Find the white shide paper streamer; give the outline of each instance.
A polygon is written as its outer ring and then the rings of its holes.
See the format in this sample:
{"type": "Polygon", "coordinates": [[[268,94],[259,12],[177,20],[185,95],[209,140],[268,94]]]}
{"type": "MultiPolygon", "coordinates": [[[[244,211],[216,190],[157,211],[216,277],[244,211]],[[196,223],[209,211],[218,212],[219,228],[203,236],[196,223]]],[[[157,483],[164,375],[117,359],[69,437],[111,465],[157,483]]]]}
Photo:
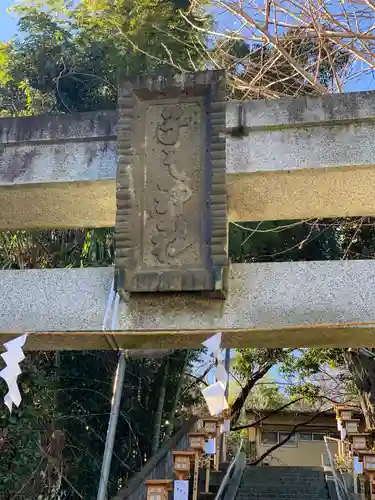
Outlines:
{"type": "Polygon", "coordinates": [[[204,389],[202,393],[206,401],[210,414],[213,416],[219,415],[221,412],[229,407],[225,395],[225,390],[228,382],[229,376],[220,360],[221,341],[222,335],[220,331],[202,343],[206,347],[210,354],[213,354],[217,362],[217,365],[214,371],[214,376],[215,382],[204,389]]]}
{"type": "Polygon", "coordinates": [[[22,399],[17,382],[18,377],[21,373],[21,369],[19,363],[24,360],[25,356],[22,349],[27,339],[27,334],[26,334],[4,344],[7,351],[1,354],[1,355],[6,365],[4,369],[0,371],[0,377],[4,379],[8,387],[8,391],[4,397],[4,403],[8,408],[11,414],[13,407],[13,403],[17,408],[20,404],[22,399]]]}
{"type": "Polygon", "coordinates": [[[220,414],[224,410],[228,408],[228,404],[225,395],[225,388],[219,381],[205,388],[202,392],[203,396],[205,399],[211,416],[215,416],[220,414]]]}
{"type": "Polygon", "coordinates": [[[216,381],[221,383],[224,387],[226,387],[228,382],[229,376],[225,369],[224,365],[223,365],[219,360],[215,370],[215,375],[216,381]]]}
{"type": "Polygon", "coordinates": [[[221,344],[221,339],[222,335],[221,332],[219,332],[202,343],[207,349],[208,350],[210,354],[212,354],[217,358],[218,358],[220,354],[221,344]]]}

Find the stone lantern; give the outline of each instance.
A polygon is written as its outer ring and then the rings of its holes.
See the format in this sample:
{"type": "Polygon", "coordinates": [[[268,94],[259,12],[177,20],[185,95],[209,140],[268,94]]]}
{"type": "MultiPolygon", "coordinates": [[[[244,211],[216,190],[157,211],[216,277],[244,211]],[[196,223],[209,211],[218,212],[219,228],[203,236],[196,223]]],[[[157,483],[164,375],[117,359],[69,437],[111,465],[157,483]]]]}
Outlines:
{"type": "Polygon", "coordinates": [[[172,490],[172,480],[149,480],[145,482],[147,489],[147,500],[168,500],[168,492],[172,490]]]}

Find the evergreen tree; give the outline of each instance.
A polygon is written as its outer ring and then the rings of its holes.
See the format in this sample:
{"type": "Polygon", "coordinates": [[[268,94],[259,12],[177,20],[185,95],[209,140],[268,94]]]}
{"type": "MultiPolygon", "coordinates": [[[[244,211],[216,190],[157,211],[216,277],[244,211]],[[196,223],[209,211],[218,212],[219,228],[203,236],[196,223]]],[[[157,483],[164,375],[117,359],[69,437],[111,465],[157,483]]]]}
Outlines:
{"type": "MultiPolygon", "coordinates": [[[[93,111],[116,108],[118,77],[160,71],[178,71],[202,65],[197,47],[204,41],[179,14],[177,9],[189,7],[188,2],[176,2],[164,0],[82,1],[78,3],[59,0],[22,2],[18,7],[20,36],[0,47],[0,116],[15,116],[93,111]]],[[[0,477],[0,498],[48,498],[95,498],[97,490],[109,416],[113,379],[117,362],[117,352],[88,352],[71,352],[28,354],[20,382],[23,395],[23,405],[10,416],[5,408],[0,408],[0,477]]],[[[186,389],[184,373],[189,370],[199,354],[175,351],[167,360],[130,360],[127,364],[121,407],[110,478],[109,495],[113,495],[143,464],[178,425],[178,414],[189,406],[191,391],[186,389]],[[164,397],[160,393],[166,361],[169,369],[164,381],[164,397]],[[158,424],[151,417],[158,411],[158,424]]],[[[19,269],[113,265],[113,229],[94,230],[83,228],[69,231],[56,230],[28,233],[22,231],[0,234],[0,267],[10,269],[19,269]]],[[[1,393],[5,392],[5,384],[0,382],[1,393]]]]}

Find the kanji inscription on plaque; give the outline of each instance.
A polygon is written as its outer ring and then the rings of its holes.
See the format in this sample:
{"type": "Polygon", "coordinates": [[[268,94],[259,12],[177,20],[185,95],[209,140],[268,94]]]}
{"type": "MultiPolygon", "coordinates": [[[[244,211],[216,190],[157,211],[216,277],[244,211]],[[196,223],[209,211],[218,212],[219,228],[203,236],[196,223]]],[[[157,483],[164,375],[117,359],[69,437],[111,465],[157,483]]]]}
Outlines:
{"type": "Polygon", "coordinates": [[[227,234],[225,166],[225,79],[222,72],[205,72],[189,75],[182,78],[153,79],[126,83],[120,90],[118,136],[117,212],[116,227],[116,288],[128,292],[224,291],[223,275],[227,266],[227,234]]]}

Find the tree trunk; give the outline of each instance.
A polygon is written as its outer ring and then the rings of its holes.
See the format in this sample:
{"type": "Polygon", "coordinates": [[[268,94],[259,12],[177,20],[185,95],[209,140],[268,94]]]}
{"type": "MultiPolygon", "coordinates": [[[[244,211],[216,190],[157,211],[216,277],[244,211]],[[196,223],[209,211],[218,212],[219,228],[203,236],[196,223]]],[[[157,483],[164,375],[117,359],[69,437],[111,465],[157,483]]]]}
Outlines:
{"type": "Polygon", "coordinates": [[[269,363],[254,373],[250,379],[248,379],[245,385],[231,406],[231,426],[234,426],[240,418],[242,409],[245,403],[248,396],[255,385],[260,379],[264,377],[274,364],[275,363],[269,363]]]}
{"type": "Polygon", "coordinates": [[[359,393],[361,406],[365,419],[368,430],[375,429],[375,359],[359,352],[345,351],[344,355],[347,367],[352,376],[359,393]]]}
{"type": "Polygon", "coordinates": [[[170,437],[172,433],[173,429],[174,418],[180,397],[184,379],[185,379],[185,373],[188,362],[190,351],[186,349],[186,353],[185,355],[181,372],[176,390],[176,392],[171,411],[170,410],[169,421],[168,430],[166,438],[170,437]]]}
{"type": "Polygon", "coordinates": [[[162,377],[157,408],[154,419],[154,428],[152,444],[152,457],[157,451],[159,446],[163,411],[166,392],[168,375],[169,371],[169,364],[170,362],[168,358],[164,364],[162,377]]]}

